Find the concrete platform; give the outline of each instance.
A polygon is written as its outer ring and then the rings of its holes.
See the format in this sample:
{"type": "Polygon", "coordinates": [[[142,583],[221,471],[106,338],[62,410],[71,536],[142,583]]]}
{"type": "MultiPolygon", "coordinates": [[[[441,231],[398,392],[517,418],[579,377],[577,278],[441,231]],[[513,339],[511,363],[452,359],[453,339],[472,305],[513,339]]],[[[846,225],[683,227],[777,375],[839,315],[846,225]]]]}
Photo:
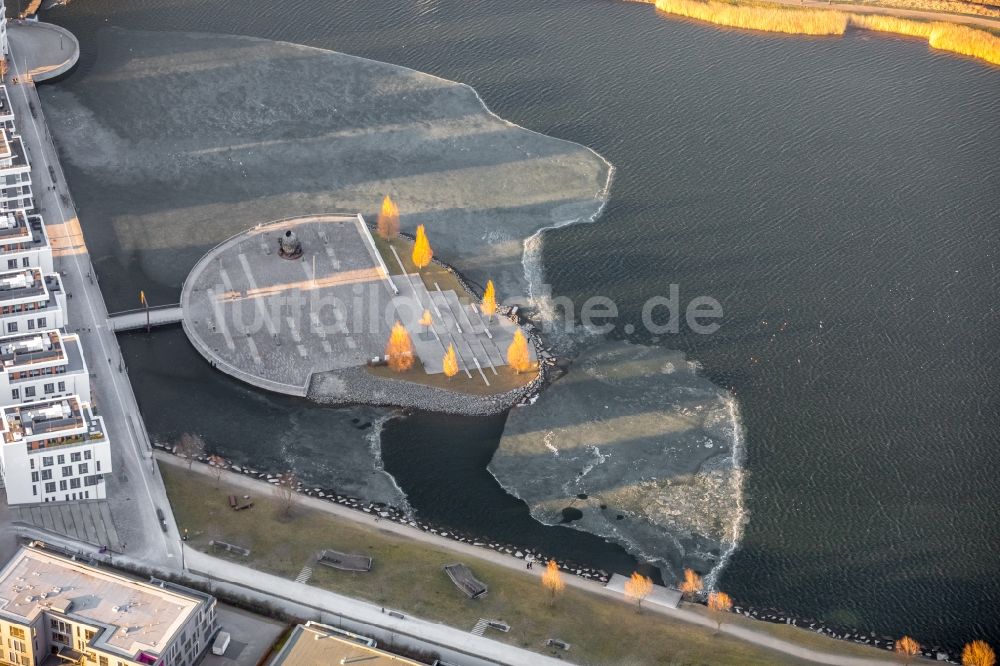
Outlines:
{"type": "Polygon", "coordinates": [[[321,215],[289,219],[258,226],[221,243],[198,262],[185,282],[181,297],[184,329],[193,345],[217,368],[243,380],[269,390],[295,395],[305,395],[311,374],[363,365],[368,359],[382,353],[395,315],[392,303],[395,292],[358,216],[321,215]],[[302,257],[290,261],[278,255],[278,238],[288,230],[294,231],[304,250],[302,257]]]}
{"type": "Polygon", "coordinates": [[[19,71],[26,71],[31,80],[36,83],[57,77],[72,69],[78,60],[80,52],[79,43],[74,35],[60,26],[36,21],[13,20],[8,23],[8,38],[12,51],[21,62],[17,63],[19,71]]]}
{"type": "MultiPolygon", "coordinates": [[[[416,353],[428,374],[443,373],[443,358],[449,344],[453,344],[460,358],[460,367],[469,378],[482,372],[487,381],[506,361],[506,352],[517,326],[501,316],[486,322],[474,305],[462,304],[455,291],[428,290],[419,275],[390,275],[361,216],[321,215],[292,218],[257,226],[218,245],[198,262],[185,282],[181,297],[184,330],[196,349],[221,371],[262,388],[292,395],[306,396],[312,375],[365,365],[370,359],[383,354],[394,321],[401,321],[410,333],[416,353]],[[304,252],[300,258],[287,259],[278,255],[278,238],[290,229],[300,241],[304,252]],[[434,322],[428,330],[418,323],[425,308],[431,310],[434,322]]],[[[534,361],[534,348],[528,347],[534,361]]]]}

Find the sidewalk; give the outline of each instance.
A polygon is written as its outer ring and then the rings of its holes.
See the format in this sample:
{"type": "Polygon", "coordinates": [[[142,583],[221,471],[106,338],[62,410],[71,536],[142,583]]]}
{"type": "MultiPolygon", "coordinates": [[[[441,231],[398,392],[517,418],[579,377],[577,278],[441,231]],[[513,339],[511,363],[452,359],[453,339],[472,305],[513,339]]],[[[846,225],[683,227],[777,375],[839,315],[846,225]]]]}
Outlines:
{"type": "MultiPolygon", "coordinates": [[[[526,571],[523,560],[491,550],[456,541],[388,520],[381,520],[376,524],[372,515],[317,498],[301,495],[299,501],[301,506],[320,511],[363,525],[370,529],[387,532],[452,551],[461,555],[486,561],[533,576],[540,577],[544,571],[543,565],[526,571]]],[[[872,648],[873,658],[869,659],[821,652],[795,644],[747,627],[728,624],[723,622],[721,632],[751,643],[813,662],[835,666],[885,666],[890,655],[872,648]]],[[[711,618],[685,609],[652,604],[643,606],[645,611],[662,614],[675,619],[716,630],[716,624],[711,618]]],[[[273,493],[272,485],[228,470],[221,475],[224,482],[247,490],[248,494],[269,495],[273,493]]],[[[622,593],[609,589],[597,582],[566,574],[562,579],[570,586],[619,601],[625,598],[622,593]]],[[[187,470],[187,461],[171,454],[158,451],[154,455],[158,461],[187,470]]],[[[216,469],[203,463],[194,462],[190,470],[213,481],[216,469]]],[[[273,578],[282,583],[273,593],[281,596],[288,585],[310,589],[316,589],[273,576],[254,571],[255,575],[273,578]]],[[[198,553],[202,556],[227,566],[231,563],[198,553]]],[[[188,548],[186,557],[189,563],[193,561],[191,553],[198,552],[188,548]]]]}
{"type": "Polygon", "coordinates": [[[179,540],[164,489],[151,456],[151,447],[123,363],[117,340],[107,325],[107,311],[83,237],[81,228],[56,151],[48,131],[34,84],[24,82],[25,58],[17,54],[18,39],[11,39],[11,71],[5,81],[19,130],[30,160],[36,205],[44,220],[51,239],[56,269],[60,272],[67,295],[68,329],[78,332],[92,378],[92,400],[96,410],[104,419],[112,450],[112,474],[106,478],[109,507],[124,548],[129,555],[179,569],[179,540]],[[162,508],[166,516],[170,538],[159,529],[156,508],[162,508]]]}

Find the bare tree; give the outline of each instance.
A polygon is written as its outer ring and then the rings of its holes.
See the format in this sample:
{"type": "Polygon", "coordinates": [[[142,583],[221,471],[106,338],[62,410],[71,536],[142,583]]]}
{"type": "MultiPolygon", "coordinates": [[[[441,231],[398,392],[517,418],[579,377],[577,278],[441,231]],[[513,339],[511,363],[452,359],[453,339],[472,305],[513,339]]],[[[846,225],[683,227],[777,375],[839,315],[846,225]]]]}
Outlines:
{"type": "Polygon", "coordinates": [[[293,471],[290,470],[278,475],[278,481],[274,486],[275,495],[280,505],[283,517],[287,518],[291,517],[292,511],[299,498],[298,488],[299,484],[299,479],[293,471]]]}
{"type": "Polygon", "coordinates": [[[199,456],[204,454],[205,450],[205,444],[201,437],[196,434],[190,433],[183,433],[180,437],[175,449],[175,453],[186,458],[189,471],[195,459],[199,456]]]}
{"type": "Polygon", "coordinates": [[[213,455],[209,457],[208,461],[212,468],[213,475],[215,479],[215,487],[218,488],[227,464],[225,459],[217,455],[213,455]]]}

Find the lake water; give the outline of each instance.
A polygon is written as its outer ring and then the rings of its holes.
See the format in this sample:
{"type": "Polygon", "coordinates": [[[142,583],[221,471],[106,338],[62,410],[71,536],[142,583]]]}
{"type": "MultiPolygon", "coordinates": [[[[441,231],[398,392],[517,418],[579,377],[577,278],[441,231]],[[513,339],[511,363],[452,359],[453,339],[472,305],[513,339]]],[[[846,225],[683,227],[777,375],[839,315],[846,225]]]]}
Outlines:
{"type": "MultiPolygon", "coordinates": [[[[856,34],[833,40],[747,34],[657,17],[650,7],[603,0],[380,0],[362,3],[345,0],[221,0],[217,2],[77,0],[47,16],[82,37],[84,58],[79,72],[63,85],[85,85],[95,29],[105,25],[161,30],[196,30],[251,35],[318,46],[400,64],[473,85],[496,113],[526,127],[591,146],[618,167],[607,210],[595,225],[569,227],[545,235],[543,263],[554,292],[582,300],[597,293],[615,299],[624,323],[639,324],[644,301],[678,283],[682,300],[711,295],[724,306],[723,328],[714,335],[625,336],[684,350],[715,383],[735,391],[746,430],[749,524],[719,584],[741,602],[893,635],[906,631],[926,643],[955,644],[976,636],[1000,640],[1000,527],[994,509],[999,504],[1000,342],[998,309],[1000,69],[930,51],[921,41],[856,34]]],[[[564,534],[569,549],[616,570],[630,565],[619,549],[536,526],[483,470],[502,429],[502,418],[462,422],[428,414],[389,424],[382,441],[386,464],[421,515],[453,526],[557,548],[564,534]],[[461,502],[443,489],[461,486],[461,502]]],[[[164,372],[135,386],[154,435],[181,429],[167,416],[153,415],[185,390],[210,385],[220,405],[244,402],[246,391],[192,361],[184,381],[164,372]]],[[[101,262],[114,252],[114,239],[84,213],[83,222],[101,279],[112,286],[145,283],[138,261],[105,272],[101,262]]],[[[151,354],[133,352],[132,375],[157,370],[151,354]]],[[[309,408],[270,401],[275,411],[309,408]]],[[[217,446],[239,446],[220,432],[217,446]]]]}

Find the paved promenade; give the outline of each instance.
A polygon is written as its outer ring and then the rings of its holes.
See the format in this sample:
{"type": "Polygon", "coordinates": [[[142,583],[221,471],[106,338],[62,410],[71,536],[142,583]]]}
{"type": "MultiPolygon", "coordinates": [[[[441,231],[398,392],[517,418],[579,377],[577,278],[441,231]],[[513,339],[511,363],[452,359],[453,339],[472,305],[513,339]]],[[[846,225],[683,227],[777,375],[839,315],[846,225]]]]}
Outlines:
{"type": "MultiPolygon", "coordinates": [[[[149,440],[126,373],[116,338],[107,325],[107,310],[87,250],[80,225],[56,151],[49,135],[35,87],[25,76],[25,58],[18,51],[18,39],[11,38],[11,69],[5,81],[18,126],[31,163],[36,205],[43,217],[52,243],[56,270],[60,271],[67,296],[69,330],[78,332],[92,375],[92,400],[97,411],[104,419],[112,449],[113,473],[107,479],[108,506],[124,551],[138,558],[165,566],[179,567],[179,540],[164,489],[151,455],[149,440]],[[167,518],[168,534],[160,531],[156,508],[162,508],[167,518]]],[[[12,36],[22,26],[13,24],[10,28],[12,36]]]]}
{"type": "Polygon", "coordinates": [[[16,63],[22,73],[28,72],[30,81],[39,82],[58,77],[72,69],[78,60],[80,55],[79,42],[73,34],[58,25],[29,21],[10,21],[8,25],[8,39],[10,46],[12,61],[15,53],[19,62],[16,63]]]}
{"type": "MultiPolygon", "coordinates": [[[[380,531],[389,532],[452,551],[459,555],[479,559],[540,578],[545,569],[540,566],[527,571],[523,561],[506,554],[456,541],[405,525],[385,520],[380,521],[376,527],[370,514],[351,509],[338,504],[303,495],[299,500],[302,506],[326,512],[380,531]]],[[[871,659],[822,652],[797,645],[752,628],[724,623],[720,631],[742,640],[816,663],[834,666],[884,666],[891,657],[873,648],[871,659]]],[[[669,617],[715,630],[716,625],[713,619],[682,607],[675,608],[665,604],[643,604],[644,611],[659,613],[669,617]]],[[[270,589],[274,595],[296,598],[309,598],[284,591],[287,586],[304,587],[309,590],[323,591],[293,583],[285,579],[259,574],[261,583],[255,584],[256,578],[249,579],[248,585],[262,590],[270,589]],[[263,580],[275,579],[276,588],[262,587],[263,580]]],[[[620,590],[610,589],[597,582],[566,574],[564,578],[566,584],[589,592],[620,601],[625,597],[620,590]]],[[[196,560],[201,567],[207,567],[209,561],[214,560],[214,567],[202,571],[234,581],[238,578],[229,578],[228,567],[239,569],[247,568],[227,561],[200,554],[193,559],[189,548],[187,558],[190,569],[196,560]]],[[[252,494],[267,494],[272,492],[269,484],[228,470],[221,478],[227,483],[246,489],[252,494]]],[[[154,454],[159,461],[186,469],[188,462],[176,456],[158,451],[154,454]]],[[[216,469],[196,461],[192,466],[192,472],[204,475],[213,482],[216,469]]]]}

